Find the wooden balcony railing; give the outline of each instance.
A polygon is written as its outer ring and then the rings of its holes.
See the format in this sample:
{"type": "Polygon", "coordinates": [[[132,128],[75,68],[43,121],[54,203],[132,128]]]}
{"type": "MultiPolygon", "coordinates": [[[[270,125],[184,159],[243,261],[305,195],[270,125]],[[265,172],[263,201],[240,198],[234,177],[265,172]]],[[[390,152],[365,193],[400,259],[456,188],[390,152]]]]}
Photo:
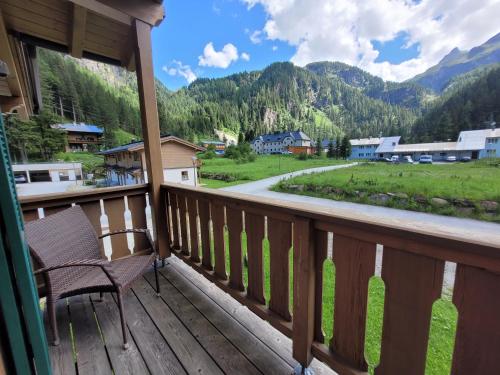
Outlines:
{"type": "MultiPolygon", "coordinates": [[[[433,302],[441,296],[445,261],[457,264],[453,296],[453,302],[458,312],[452,367],[452,374],[497,374],[500,370],[497,358],[500,338],[500,232],[483,239],[465,228],[459,234],[431,225],[416,225],[382,218],[376,222],[351,213],[334,214],[331,210],[176,184],[163,184],[161,188],[162,200],[166,205],[167,231],[171,252],[293,340],[294,359],[306,367],[315,356],[341,374],[366,374],[365,346],[368,284],[375,271],[377,245],[383,245],[381,274],[385,287],[384,312],[380,362],[374,374],[424,374],[433,302]],[[335,266],[335,299],[323,301],[323,264],[331,249],[335,266]],[[333,339],[327,343],[322,329],[324,305],[333,305],[333,339]],[[265,266],[263,256],[265,238],[269,243],[269,262],[270,299],[266,301],[264,289],[265,266]],[[289,287],[289,277],[293,278],[293,292],[289,287]],[[290,250],[294,258],[291,269],[289,258],[290,250]],[[246,232],[246,244],[241,240],[246,232]],[[247,260],[244,265],[245,248],[247,260]]],[[[39,211],[48,215],[75,204],[81,205],[99,234],[108,229],[101,226],[101,215],[107,215],[110,230],[122,229],[131,224],[126,222],[127,206],[133,227],[145,227],[148,185],[131,186],[22,198],[21,204],[25,220],[29,221],[39,217],[39,211]]],[[[113,259],[129,254],[126,239],[118,238],[111,243],[113,259]]],[[[141,238],[135,238],[135,249],[141,249],[141,238]]]]}
{"type": "Polygon", "coordinates": [[[445,262],[454,262],[457,266],[452,300],[459,312],[452,364],[452,374],[491,374],[499,372],[498,351],[500,343],[500,233],[492,233],[490,238],[479,238],[464,228],[463,233],[449,233],[446,228],[422,226],[382,219],[375,222],[353,214],[337,215],[330,210],[211,190],[164,183],[161,190],[168,207],[168,229],[173,253],[293,340],[293,353],[296,360],[307,367],[314,356],[341,374],[366,374],[368,366],[365,357],[365,345],[368,287],[369,279],[375,274],[376,246],[383,245],[381,276],[385,285],[384,312],[380,362],[374,374],[424,374],[433,304],[441,295],[445,262]],[[328,233],[333,233],[333,259],[336,271],[335,301],[323,301],[323,263],[327,257],[328,233]],[[334,328],[332,341],[326,344],[322,328],[322,304],[334,304],[334,328]],[[263,238],[269,240],[270,256],[270,299],[266,305],[264,285],[263,238]],[[242,232],[246,233],[248,285],[244,286],[242,232]],[[290,295],[288,279],[291,271],[293,278],[293,312],[289,311],[290,295]],[[289,269],[289,251],[293,251],[293,269],[289,269]]]}

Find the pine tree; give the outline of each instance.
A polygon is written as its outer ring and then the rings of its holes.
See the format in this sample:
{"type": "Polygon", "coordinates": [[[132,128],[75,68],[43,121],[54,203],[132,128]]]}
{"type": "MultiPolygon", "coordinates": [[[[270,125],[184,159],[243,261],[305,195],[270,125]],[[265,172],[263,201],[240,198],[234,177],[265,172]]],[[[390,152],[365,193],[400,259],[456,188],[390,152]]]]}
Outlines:
{"type": "Polygon", "coordinates": [[[330,158],[334,158],[335,156],[335,149],[334,144],[332,139],[330,139],[328,144],[328,148],[327,157],[330,158]]]}
{"type": "Polygon", "coordinates": [[[350,139],[346,136],[343,137],[340,149],[340,155],[343,159],[347,159],[350,155],[351,151],[351,146],[349,140],[350,139]]]}
{"type": "Polygon", "coordinates": [[[322,146],[321,139],[319,136],[317,139],[316,151],[316,155],[319,156],[323,155],[322,154],[322,146]]]}

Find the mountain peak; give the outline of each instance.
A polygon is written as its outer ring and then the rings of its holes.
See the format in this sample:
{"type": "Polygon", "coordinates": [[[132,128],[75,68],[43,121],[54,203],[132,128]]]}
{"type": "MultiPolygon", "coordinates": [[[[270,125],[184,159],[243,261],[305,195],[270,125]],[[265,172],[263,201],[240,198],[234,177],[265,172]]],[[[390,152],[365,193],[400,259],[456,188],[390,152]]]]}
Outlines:
{"type": "Polygon", "coordinates": [[[443,57],[439,63],[440,64],[446,64],[451,62],[455,60],[460,57],[463,53],[459,48],[455,47],[455,48],[451,50],[448,54],[443,57]]]}
{"type": "Polygon", "coordinates": [[[500,43],[500,33],[497,34],[491,38],[487,40],[484,44],[487,45],[493,44],[500,43]]]}

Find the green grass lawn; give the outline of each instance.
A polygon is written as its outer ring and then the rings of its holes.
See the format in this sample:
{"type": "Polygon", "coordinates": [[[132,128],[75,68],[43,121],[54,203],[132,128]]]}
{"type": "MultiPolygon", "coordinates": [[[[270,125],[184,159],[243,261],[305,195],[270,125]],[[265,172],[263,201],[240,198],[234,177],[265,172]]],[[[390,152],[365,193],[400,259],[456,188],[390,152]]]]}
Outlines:
{"type": "Polygon", "coordinates": [[[345,163],[345,160],[337,160],[325,158],[313,158],[305,160],[299,160],[295,155],[259,155],[254,162],[238,163],[234,160],[221,157],[217,157],[213,159],[202,159],[203,164],[201,168],[202,175],[208,173],[224,175],[229,176],[233,181],[228,182],[206,178],[202,178],[202,182],[206,187],[215,188],[225,187],[266,178],[299,170],[345,163]]]}
{"type": "MultiPolygon", "coordinates": [[[[449,374],[451,370],[451,363],[455,338],[457,315],[456,309],[451,302],[450,295],[436,301],[433,308],[426,367],[426,375],[436,375],[449,374]]],[[[365,346],[365,357],[370,366],[371,375],[380,361],[380,357],[385,289],[383,279],[375,276],[370,279],[367,314],[365,346]]],[[[334,320],[333,320],[335,295],[335,267],[331,259],[326,259],[323,268],[323,329],[325,333],[325,342],[327,346],[333,335],[334,320]]],[[[269,303],[270,295],[270,245],[266,237],[263,242],[264,287],[265,299],[269,303]]],[[[290,278],[289,282],[290,298],[290,312],[293,313],[293,247],[289,254],[290,278]]],[[[226,230],[225,235],[226,261],[226,273],[230,274],[229,245],[229,237],[226,230]]],[[[242,233],[242,246],[243,254],[247,254],[247,245],[246,232],[242,233]]],[[[243,272],[244,286],[248,286],[248,267],[244,264],[243,272]]],[[[212,264],[214,264],[214,258],[213,241],[211,241],[212,264]]]]}
{"type": "Polygon", "coordinates": [[[464,163],[424,165],[374,163],[364,163],[354,167],[310,175],[296,177],[277,185],[274,189],[279,191],[296,192],[307,195],[372,204],[383,204],[388,206],[420,211],[425,211],[457,216],[468,216],[488,220],[500,221],[500,212],[492,212],[485,214],[480,201],[491,201],[500,202],[500,159],[483,160],[474,162],[464,163]],[[409,197],[391,199],[385,202],[378,202],[371,199],[370,195],[379,193],[403,193],[409,197]],[[433,198],[442,198],[448,200],[450,204],[443,207],[435,207],[429,201],[433,198]],[[459,200],[468,204],[469,208],[460,208],[459,200]],[[297,191],[297,185],[301,186],[297,191]]]}
{"type": "Polygon", "coordinates": [[[82,166],[85,173],[93,173],[103,167],[104,161],[104,157],[101,155],[97,155],[93,153],[89,152],[60,152],[55,155],[55,160],[61,160],[67,162],[78,162],[82,163],[82,166]]]}
{"type": "Polygon", "coordinates": [[[116,129],[114,133],[116,141],[118,145],[126,144],[138,139],[141,138],[137,136],[122,129],[116,129]]]}

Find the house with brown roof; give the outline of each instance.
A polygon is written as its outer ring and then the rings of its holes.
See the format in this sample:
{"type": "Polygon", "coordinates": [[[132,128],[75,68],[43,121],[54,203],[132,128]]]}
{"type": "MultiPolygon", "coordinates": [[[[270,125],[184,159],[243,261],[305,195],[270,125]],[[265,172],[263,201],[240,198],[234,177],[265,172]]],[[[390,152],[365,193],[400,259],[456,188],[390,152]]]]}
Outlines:
{"type": "MultiPolygon", "coordinates": [[[[198,160],[195,154],[206,149],[177,137],[170,135],[161,137],[161,155],[164,180],[170,182],[176,182],[194,186],[197,185],[197,177],[198,160]]],[[[144,142],[140,141],[118,146],[98,153],[104,155],[107,172],[107,178],[112,184],[125,185],[144,182],[148,182],[144,146],[144,142]]]]}

